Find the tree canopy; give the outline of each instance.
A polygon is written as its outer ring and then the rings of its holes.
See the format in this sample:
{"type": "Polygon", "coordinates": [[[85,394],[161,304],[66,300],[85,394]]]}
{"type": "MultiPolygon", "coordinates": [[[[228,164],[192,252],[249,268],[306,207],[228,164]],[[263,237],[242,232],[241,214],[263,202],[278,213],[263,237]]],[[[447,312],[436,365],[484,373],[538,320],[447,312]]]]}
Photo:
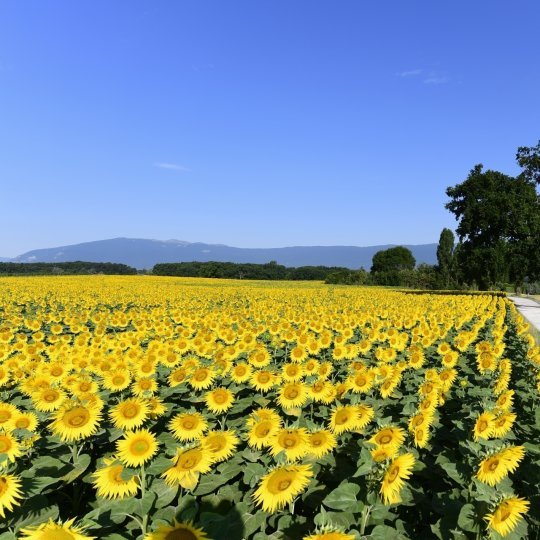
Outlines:
{"type": "Polygon", "coordinates": [[[389,249],[379,251],[373,256],[372,263],[371,272],[382,272],[406,270],[413,270],[416,264],[416,261],[412,253],[409,249],[402,246],[397,246],[389,249]]]}

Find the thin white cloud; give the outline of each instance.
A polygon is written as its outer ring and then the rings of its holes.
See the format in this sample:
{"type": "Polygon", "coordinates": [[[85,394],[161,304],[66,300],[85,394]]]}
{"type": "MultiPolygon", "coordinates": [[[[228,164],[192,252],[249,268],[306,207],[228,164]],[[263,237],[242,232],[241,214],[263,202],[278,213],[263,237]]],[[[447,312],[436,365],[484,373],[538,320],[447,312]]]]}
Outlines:
{"type": "Polygon", "coordinates": [[[188,172],[191,170],[190,169],[184,166],[178,164],[163,162],[157,162],[153,164],[155,165],[153,166],[163,169],[171,170],[179,172],[188,172]]]}
{"type": "Polygon", "coordinates": [[[414,69],[416,70],[403,71],[398,73],[399,76],[402,77],[406,77],[417,76],[421,74],[423,70],[419,69],[414,69]]]}
{"type": "Polygon", "coordinates": [[[449,82],[449,78],[446,76],[431,76],[423,80],[424,84],[436,84],[436,85],[440,84],[444,84],[448,82],[449,82]]]}

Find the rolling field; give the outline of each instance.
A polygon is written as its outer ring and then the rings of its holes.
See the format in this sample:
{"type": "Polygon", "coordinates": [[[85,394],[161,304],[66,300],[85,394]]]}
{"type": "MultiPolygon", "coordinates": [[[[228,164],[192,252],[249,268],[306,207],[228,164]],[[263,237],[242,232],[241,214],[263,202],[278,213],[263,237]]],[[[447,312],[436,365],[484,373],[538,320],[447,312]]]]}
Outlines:
{"type": "Polygon", "coordinates": [[[540,538],[540,350],[529,333],[529,327],[507,299],[491,295],[416,295],[376,288],[332,287],[314,283],[250,282],[133,276],[117,277],[0,278],[0,540],[81,540],[92,538],[107,540],[298,540],[540,538]]]}

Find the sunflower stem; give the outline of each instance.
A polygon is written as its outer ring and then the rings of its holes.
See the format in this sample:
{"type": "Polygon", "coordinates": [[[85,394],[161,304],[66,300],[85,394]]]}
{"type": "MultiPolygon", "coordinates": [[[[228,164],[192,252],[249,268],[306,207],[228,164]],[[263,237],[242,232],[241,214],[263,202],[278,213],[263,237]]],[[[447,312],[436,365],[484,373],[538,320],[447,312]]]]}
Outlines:
{"type": "MultiPolygon", "coordinates": [[[[146,489],[146,476],[144,463],[141,467],[140,474],[141,496],[141,501],[143,501],[145,497],[146,489]]],[[[145,513],[145,515],[141,517],[143,522],[139,522],[141,529],[143,538],[146,534],[148,521],[148,513],[145,513]]]]}
{"type": "Polygon", "coordinates": [[[371,513],[372,507],[371,505],[366,505],[363,510],[362,513],[362,519],[361,523],[360,534],[363,535],[365,534],[365,530],[368,522],[370,513],[371,513]]]}

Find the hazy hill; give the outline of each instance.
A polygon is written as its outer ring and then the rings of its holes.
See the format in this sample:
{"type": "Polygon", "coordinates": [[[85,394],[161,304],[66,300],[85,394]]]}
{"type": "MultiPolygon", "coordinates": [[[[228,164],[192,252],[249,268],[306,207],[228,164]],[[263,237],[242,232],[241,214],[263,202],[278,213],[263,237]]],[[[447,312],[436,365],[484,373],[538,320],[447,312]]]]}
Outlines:
{"type": "MultiPolygon", "coordinates": [[[[314,265],[341,266],[355,269],[363,267],[369,270],[373,256],[377,251],[395,246],[389,245],[361,247],[351,246],[300,246],[277,248],[239,248],[218,244],[193,243],[175,240],[164,241],[145,239],[117,238],[58,247],[32,250],[10,260],[17,262],[61,262],[78,261],[123,263],[141,269],[148,269],[158,263],[171,262],[210,261],[248,263],[266,263],[272,261],[290,267],[314,265]]],[[[436,264],[436,244],[408,245],[418,263],[436,264]]]]}

